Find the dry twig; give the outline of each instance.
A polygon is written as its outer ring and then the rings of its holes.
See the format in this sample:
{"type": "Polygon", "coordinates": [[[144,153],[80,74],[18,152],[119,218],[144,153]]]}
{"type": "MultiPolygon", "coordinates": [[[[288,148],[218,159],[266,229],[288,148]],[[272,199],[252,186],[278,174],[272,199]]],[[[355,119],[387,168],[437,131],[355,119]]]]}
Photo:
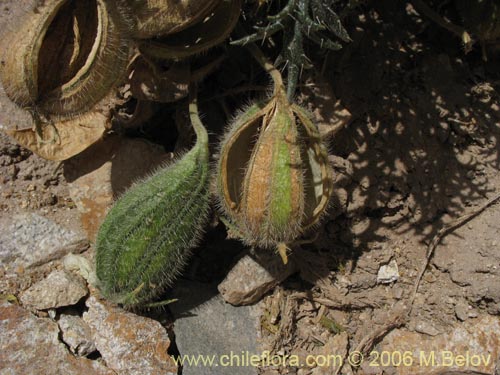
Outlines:
{"type": "Polygon", "coordinates": [[[363,354],[363,356],[368,356],[375,344],[381,340],[387,334],[394,329],[399,327],[405,324],[407,319],[407,313],[406,309],[402,309],[397,312],[381,327],[373,331],[369,334],[364,337],[356,347],[354,352],[358,352],[363,354]]]}

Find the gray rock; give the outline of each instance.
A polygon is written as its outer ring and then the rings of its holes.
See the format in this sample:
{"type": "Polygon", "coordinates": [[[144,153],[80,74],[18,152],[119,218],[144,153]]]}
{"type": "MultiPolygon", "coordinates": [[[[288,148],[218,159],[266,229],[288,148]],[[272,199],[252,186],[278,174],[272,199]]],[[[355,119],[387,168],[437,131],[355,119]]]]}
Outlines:
{"type": "Polygon", "coordinates": [[[395,259],[393,259],[386,265],[381,266],[378,272],[377,278],[377,282],[380,283],[385,284],[389,284],[398,280],[399,278],[399,272],[397,263],[395,259]]]}
{"type": "Polygon", "coordinates": [[[414,330],[419,333],[425,334],[431,336],[436,336],[440,334],[441,332],[431,323],[427,321],[421,321],[417,322],[414,327],[414,330]]]}
{"type": "Polygon", "coordinates": [[[0,368],[0,374],[7,375],[45,374],[64,375],[111,375],[115,374],[99,362],[89,360],[85,358],[77,358],[70,354],[63,343],[59,341],[59,329],[56,323],[50,320],[36,317],[27,311],[16,305],[0,301],[0,368]]]}
{"type": "Polygon", "coordinates": [[[22,267],[26,268],[41,265],[60,258],[69,253],[79,253],[88,248],[88,241],[81,235],[62,227],[48,219],[38,215],[30,213],[18,215],[11,217],[5,217],[0,220],[0,266],[8,268],[13,268],[22,267]]]}
{"type": "Polygon", "coordinates": [[[90,327],[78,316],[72,315],[62,314],[57,322],[62,333],[62,340],[67,344],[71,351],[79,356],[86,356],[96,351],[96,348],[92,338],[90,327]]]}
{"type": "Polygon", "coordinates": [[[259,254],[259,257],[246,255],[238,261],[236,265],[231,270],[223,281],[219,284],[218,289],[225,301],[234,305],[246,305],[256,303],[262,298],[264,294],[271,290],[297,270],[294,263],[290,260],[287,265],[284,265],[280,257],[273,252],[268,254],[259,254]]]}
{"type": "Polygon", "coordinates": [[[217,292],[215,285],[184,281],[179,281],[174,289],[173,297],[179,300],[169,306],[175,316],[174,330],[176,337],[176,343],[181,355],[196,355],[214,356],[216,361],[213,366],[191,366],[184,364],[183,375],[253,375],[258,373],[257,368],[242,363],[242,356],[255,354],[260,355],[262,350],[259,346],[259,334],[261,310],[260,304],[249,306],[235,307],[225,302],[217,292]],[[232,354],[240,358],[239,367],[236,358],[232,362],[233,366],[216,366],[218,359],[225,355],[231,356],[232,354]]]}
{"type": "Polygon", "coordinates": [[[20,299],[22,304],[39,310],[43,310],[47,309],[73,305],[77,303],[88,294],[88,289],[83,278],[73,273],[63,270],[55,270],[44,279],[36,283],[22,293],[20,299]]]}
{"type": "Polygon", "coordinates": [[[83,319],[90,327],[95,345],[105,361],[107,366],[121,375],[170,375],[177,374],[177,366],[167,352],[170,346],[170,340],[164,327],[157,321],[130,313],[91,296],[86,302],[89,310],[83,314],[83,319]]]}

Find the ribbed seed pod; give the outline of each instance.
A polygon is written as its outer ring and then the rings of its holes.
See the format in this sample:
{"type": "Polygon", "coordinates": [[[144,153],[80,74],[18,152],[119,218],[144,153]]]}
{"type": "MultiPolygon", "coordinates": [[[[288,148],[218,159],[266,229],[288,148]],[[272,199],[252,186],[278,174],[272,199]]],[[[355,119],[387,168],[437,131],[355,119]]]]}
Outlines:
{"type": "Polygon", "coordinates": [[[162,38],[146,41],[140,45],[140,49],[143,54],[151,56],[158,59],[169,59],[180,60],[185,58],[205,51],[223,42],[230,34],[237,23],[241,12],[242,0],[233,0],[229,1],[220,1],[214,9],[202,20],[182,31],[167,36],[162,38]]]}
{"type": "Polygon", "coordinates": [[[201,20],[212,11],[212,9],[222,0],[119,0],[122,8],[127,11],[132,22],[131,31],[134,37],[140,39],[147,39],[171,34],[180,31],[201,20]]]}
{"type": "Polygon", "coordinates": [[[235,227],[235,233],[248,245],[274,249],[278,248],[285,261],[284,245],[291,243],[317,222],[326,210],[332,189],[332,172],[328,162],[327,153],[321,141],[320,136],[308,113],[297,105],[289,103],[286,97],[284,88],[278,87],[270,101],[266,105],[260,104],[253,105],[236,119],[229,129],[222,142],[217,174],[218,191],[223,213],[235,227]]]}
{"type": "Polygon", "coordinates": [[[52,118],[66,118],[86,112],[107,95],[111,88],[124,75],[128,60],[129,44],[123,32],[126,28],[113,1],[99,0],[46,0],[37,10],[25,14],[18,26],[5,36],[2,42],[2,65],[0,71],[0,78],[9,98],[21,107],[34,110],[52,118]]]}
{"type": "Polygon", "coordinates": [[[197,114],[196,102],[190,105],[191,120],[198,139],[195,146],[176,163],[159,171],[149,178],[135,185],[118,200],[108,214],[98,233],[96,244],[96,273],[99,281],[98,286],[104,296],[113,302],[122,304],[126,307],[140,307],[151,302],[163,292],[172,282],[186,262],[191,250],[199,241],[207,216],[209,201],[208,135],[197,114]]]}

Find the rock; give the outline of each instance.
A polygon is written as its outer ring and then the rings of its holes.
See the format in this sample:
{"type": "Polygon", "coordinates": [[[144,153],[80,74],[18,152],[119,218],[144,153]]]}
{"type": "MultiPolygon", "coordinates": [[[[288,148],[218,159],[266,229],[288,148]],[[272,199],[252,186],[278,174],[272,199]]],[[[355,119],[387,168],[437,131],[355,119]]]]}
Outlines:
{"type": "Polygon", "coordinates": [[[399,287],[397,288],[393,288],[393,295],[395,299],[400,300],[403,296],[404,292],[403,288],[399,287]]]}
{"type": "Polygon", "coordinates": [[[177,374],[177,366],[167,352],[170,345],[170,340],[163,326],[157,321],[130,313],[91,296],[86,302],[89,309],[83,315],[83,320],[90,326],[94,342],[96,347],[109,367],[121,375],[160,375],[177,374]]]}
{"type": "Polygon", "coordinates": [[[54,309],[49,309],[47,312],[48,315],[50,319],[55,320],[55,319],[57,315],[57,311],[54,309]]]}
{"type": "Polygon", "coordinates": [[[0,265],[10,269],[21,267],[26,268],[41,265],[60,258],[69,253],[80,253],[88,248],[88,241],[81,235],[62,227],[48,219],[36,214],[26,213],[27,214],[15,215],[12,217],[5,217],[0,220],[0,265]]]}
{"type": "Polygon", "coordinates": [[[249,306],[235,307],[225,302],[217,292],[216,285],[180,280],[175,287],[171,297],[179,300],[169,306],[175,317],[174,328],[177,346],[181,355],[205,355],[210,357],[221,358],[220,356],[233,354],[240,359],[239,367],[236,358],[232,361],[233,366],[218,366],[216,370],[212,367],[206,366],[191,366],[184,364],[183,371],[184,375],[250,375],[258,374],[257,368],[241,362],[241,357],[247,355],[261,355],[262,350],[259,346],[260,318],[262,309],[260,304],[249,306]]]}
{"type": "Polygon", "coordinates": [[[79,255],[69,254],[63,258],[63,262],[62,262],[65,269],[69,271],[74,272],[81,276],[86,280],[88,284],[93,285],[97,285],[97,279],[94,268],[90,261],[84,257],[79,255]]]}
{"type": "Polygon", "coordinates": [[[65,314],[61,314],[58,321],[59,327],[62,333],[62,339],[68,346],[72,352],[79,356],[86,356],[96,351],[96,348],[92,338],[90,327],[78,316],[65,314]]]}
{"type": "Polygon", "coordinates": [[[399,272],[397,263],[395,259],[393,259],[386,265],[381,266],[378,272],[377,278],[377,282],[383,284],[389,284],[393,282],[396,282],[399,278],[399,272]]]}
{"type": "Polygon", "coordinates": [[[20,299],[22,304],[40,310],[74,305],[79,302],[82,298],[88,294],[88,289],[83,278],[73,273],[63,270],[55,270],[44,279],[36,283],[22,293],[20,299]]]}
{"type": "MultiPolygon", "coordinates": [[[[381,367],[372,365],[370,365],[371,361],[362,361],[361,365],[358,367],[353,367],[358,370],[356,372],[365,375],[386,375],[386,371],[389,367],[383,367],[383,373],[381,367]]],[[[348,367],[352,368],[351,366],[348,367]]],[[[342,375],[344,375],[343,372],[342,375]]],[[[389,374],[392,375],[394,374],[389,374]]]]}
{"type": "Polygon", "coordinates": [[[457,318],[461,321],[465,321],[466,320],[470,317],[468,315],[469,311],[469,307],[467,303],[464,301],[462,300],[458,302],[455,307],[455,314],[457,318]]]}
{"type": "Polygon", "coordinates": [[[411,353],[411,359],[407,359],[408,365],[398,367],[397,375],[422,375],[431,373],[440,373],[445,370],[450,374],[457,370],[464,371],[460,373],[470,373],[466,371],[491,374],[494,370],[496,357],[500,351],[500,317],[484,315],[474,320],[468,320],[453,327],[450,332],[432,337],[415,332],[409,332],[403,329],[397,329],[388,334],[377,347],[377,352],[381,353],[385,351],[390,353],[397,352],[402,354],[407,352],[411,353]]]}
{"type": "Polygon", "coordinates": [[[85,358],[77,358],[70,354],[63,343],[59,341],[59,330],[57,324],[51,320],[36,317],[19,306],[0,301],[0,346],[0,361],[2,369],[0,373],[11,375],[42,374],[75,375],[86,375],[90,374],[103,375],[112,375],[115,374],[99,362],[89,360],[85,358]]]}
{"type": "Polygon", "coordinates": [[[143,140],[118,137],[109,137],[98,143],[64,163],[64,175],[69,184],[70,195],[80,212],[80,217],[82,225],[87,234],[89,239],[94,239],[101,223],[115,199],[136,181],[152,172],[161,164],[171,159],[169,154],[165,153],[161,147],[143,140]]]}
{"type": "Polygon", "coordinates": [[[264,294],[271,290],[277,285],[283,281],[296,271],[296,265],[290,260],[287,265],[284,265],[280,257],[271,251],[269,254],[259,254],[259,256],[254,256],[246,255],[238,261],[236,265],[231,270],[223,281],[219,284],[218,289],[225,301],[234,305],[249,305],[257,302],[262,298],[264,294]]]}
{"type": "Polygon", "coordinates": [[[436,336],[441,333],[431,322],[421,320],[416,323],[415,322],[414,330],[417,332],[431,336],[436,336]]]}
{"type": "Polygon", "coordinates": [[[335,374],[337,370],[338,372],[340,367],[343,367],[344,361],[347,355],[349,342],[348,335],[345,331],[329,338],[318,354],[315,353],[316,357],[317,366],[312,370],[311,374],[316,375],[326,375],[335,374]]]}

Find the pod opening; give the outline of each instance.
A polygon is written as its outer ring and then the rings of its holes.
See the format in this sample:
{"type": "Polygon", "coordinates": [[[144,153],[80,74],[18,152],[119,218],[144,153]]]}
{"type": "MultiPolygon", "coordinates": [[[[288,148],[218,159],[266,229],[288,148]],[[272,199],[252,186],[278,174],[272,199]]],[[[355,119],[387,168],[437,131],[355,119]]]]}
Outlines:
{"type": "Polygon", "coordinates": [[[99,12],[97,0],[67,0],[61,6],[51,21],[42,42],[38,57],[38,72],[37,77],[38,93],[42,98],[57,90],[76,76],[80,70],[86,66],[92,57],[93,52],[99,44],[98,36],[99,30],[99,12]]]}

